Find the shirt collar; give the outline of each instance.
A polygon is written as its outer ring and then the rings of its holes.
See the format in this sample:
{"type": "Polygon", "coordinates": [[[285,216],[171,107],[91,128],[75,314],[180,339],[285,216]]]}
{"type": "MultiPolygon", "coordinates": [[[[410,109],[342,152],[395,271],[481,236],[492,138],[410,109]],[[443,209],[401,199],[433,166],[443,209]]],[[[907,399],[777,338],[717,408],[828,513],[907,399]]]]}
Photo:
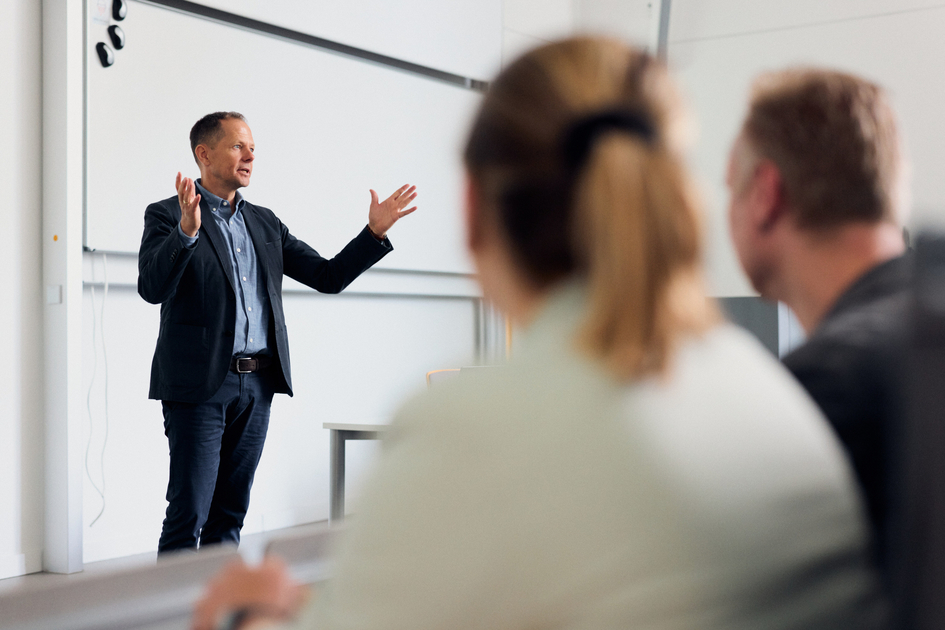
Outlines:
{"type": "MultiPolygon", "coordinates": [[[[202,185],[199,178],[195,182],[198,191],[212,209],[217,209],[223,207],[224,200],[221,198],[206,190],[202,185]]],[[[234,199],[234,203],[235,209],[233,213],[239,212],[245,203],[245,201],[239,191],[236,191],[234,199]]]]}

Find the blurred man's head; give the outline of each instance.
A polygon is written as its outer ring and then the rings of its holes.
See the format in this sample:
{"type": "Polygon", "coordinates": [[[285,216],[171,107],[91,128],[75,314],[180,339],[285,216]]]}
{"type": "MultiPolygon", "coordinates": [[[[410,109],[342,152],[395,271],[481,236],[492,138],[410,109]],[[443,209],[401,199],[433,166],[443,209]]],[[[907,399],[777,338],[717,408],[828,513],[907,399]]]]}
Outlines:
{"type": "Polygon", "coordinates": [[[733,241],[741,263],[753,285],[762,295],[774,299],[785,299],[781,285],[784,268],[797,263],[790,258],[801,250],[790,245],[793,238],[822,243],[840,237],[848,230],[900,231],[904,203],[903,162],[895,117],[883,89],[868,81],[842,72],[808,69],[793,69],[760,76],[755,83],[746,119],[731,152],[727,180],[730,193],[729,218],[733,241]]]}

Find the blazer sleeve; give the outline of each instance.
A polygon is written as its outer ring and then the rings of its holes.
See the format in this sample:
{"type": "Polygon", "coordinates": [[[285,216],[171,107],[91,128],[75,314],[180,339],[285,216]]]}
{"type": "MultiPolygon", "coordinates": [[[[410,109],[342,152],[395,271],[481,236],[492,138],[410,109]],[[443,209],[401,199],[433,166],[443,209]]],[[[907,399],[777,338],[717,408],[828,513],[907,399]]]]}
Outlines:
{"type": "Polygon", "coordinates": [[[361,274],[389,253],[393,248],[388,238],[381,242],[374,238],[366,227],[333,258],[327,260],[309,245],[293,236],[285,225],[280,223],[284,274],[320,292],[327,293],[339,293],[361,274]]]}
{"type": "Polygon", "coordinates": [[[196,248],[185,248],[176,229],[180,219],[178,207],[176,216],[165,201],[148,205],[145,214],[145,225],[138,257],[139,276],[138,281],[138,294],[149,303],[157,304],[165,302],[175,294],[179,282],[196,248]]]}

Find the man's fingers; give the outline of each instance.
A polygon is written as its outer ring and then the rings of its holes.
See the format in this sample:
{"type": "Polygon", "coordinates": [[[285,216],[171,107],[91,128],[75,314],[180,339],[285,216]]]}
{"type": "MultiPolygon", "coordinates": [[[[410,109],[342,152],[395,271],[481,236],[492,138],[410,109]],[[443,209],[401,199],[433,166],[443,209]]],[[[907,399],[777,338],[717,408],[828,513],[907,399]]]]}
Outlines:
{"type": "Polygon", "coordinates": [[[204,598],[196,605],[192,619],[191,626],[191,630],[212,630],[216,624],[216,609],[208,599],[204,598]]]}
{"type": "Polygon", "coordinates": [[[202,196],[198,193],[194,199],[192,203],[192,208],[196,213],[196,210],[199,206],[200,201],[202,196]]]}
{"type": "Polygon", "coordinates": [[[179,192],[182,176],[181,172],[177,172],[175,186],[175,187],[179,192]]]}
{"type": "Polygon", "coordinates": [[[379,203],[379,199],[377,194],[375,190],[371,189],[370,190],[370,191],[372,199],[372,205],[378,205],[379,203]]]}
{"type": "Polygon", "coordinates": [[[412,194],[406,194],[400,198],[399,203],[400,209],[407,205],[411,202],[417,197],[417,192],[412,194]]]}
{"type": "Polygon", "coordinates": [[[195,188],[192,180],[188,178],[182,178],[178,186],[178,192],[179,200],[182,204],[193,197],[195,188]]]}
{"type": "Polygon", "coordinates": [[[212,630],[218,626],[218,618],[225,607],[225,603],[219,589],[216,584],[220,577],[218,575],[216,579],[211,581],[201,598],[195,606],[192,618],[191,625],[192,630],[212,630]]]}
{"type": "Polygon", "coordinates": [[[417,206],[408,209],[400,212],[398,214],[398,219],[412,213],[417,210],[417,206]]]}

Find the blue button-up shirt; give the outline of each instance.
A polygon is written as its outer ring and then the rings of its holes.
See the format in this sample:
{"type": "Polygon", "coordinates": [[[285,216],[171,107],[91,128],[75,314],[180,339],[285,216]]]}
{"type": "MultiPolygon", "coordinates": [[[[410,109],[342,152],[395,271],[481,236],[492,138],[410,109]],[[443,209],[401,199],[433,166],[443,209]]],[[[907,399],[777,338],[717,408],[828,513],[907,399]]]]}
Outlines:
{"type": "MultiPolygon", "coordinates": [[[[247,230],[241,210],[246,203],[238,191],[234,197],[235,209],[230,208],[228,202],[207,191],[197,180],[196,187],[210,209],[212,215],[223,235],[230,264],[228,270],[236,290],[237,306],[236,311],[233,352],[234,356],[248,356],[265,352],[268,346],[268,330],[270,314],[270,304],[264,278],[258,264],[254,246],[247,230]]],[[[198,237],[187,237],[178,224],[178,231],[184,247],[194,247],[198,237]]]]}

